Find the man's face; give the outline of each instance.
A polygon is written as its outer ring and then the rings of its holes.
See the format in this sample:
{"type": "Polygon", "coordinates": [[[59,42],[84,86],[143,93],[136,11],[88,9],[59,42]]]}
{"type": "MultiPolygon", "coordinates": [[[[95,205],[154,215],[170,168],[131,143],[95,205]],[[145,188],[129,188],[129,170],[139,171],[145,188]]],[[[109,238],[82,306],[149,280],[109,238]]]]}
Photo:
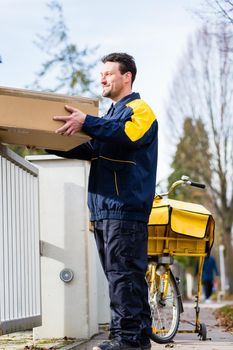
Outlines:
{"type": "Polygon", "coordinates": [[[125,89],[130,83],[131,79],[130,77],[131,73],[128,72],[122,75],[119,69],[119,63],[117,62],[106,62],[103,67],[102,71],[101,72],[101,76],[102,96],[104,97],[108,97],[116,101],[120,98],[125,89]]]}

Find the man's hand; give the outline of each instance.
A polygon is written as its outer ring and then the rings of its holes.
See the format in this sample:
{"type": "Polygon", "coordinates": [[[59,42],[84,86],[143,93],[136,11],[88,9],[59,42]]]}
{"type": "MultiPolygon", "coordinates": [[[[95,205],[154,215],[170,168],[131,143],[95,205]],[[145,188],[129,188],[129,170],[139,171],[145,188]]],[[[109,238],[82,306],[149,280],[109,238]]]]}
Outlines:
{"type": "Polygon", "coordinates": [[[69,115],[71,116],[54,116],[53,118],[54,120],[63,121],[65,124],[60,128],[55,131],[57,133],[62,135],[71,136],[75,134],[77,132],[81,130],[85,120],[86,116],[83,112],[77,109],[67,105],[65,105],[65,109],[72,114],[69,115]]]}
{"type": "Polygon", "coordinates": [[[214,282],[214,287],[217,291],[219,288],[220,282],[218,274],[216,277],[215,275],[214,282]]]}

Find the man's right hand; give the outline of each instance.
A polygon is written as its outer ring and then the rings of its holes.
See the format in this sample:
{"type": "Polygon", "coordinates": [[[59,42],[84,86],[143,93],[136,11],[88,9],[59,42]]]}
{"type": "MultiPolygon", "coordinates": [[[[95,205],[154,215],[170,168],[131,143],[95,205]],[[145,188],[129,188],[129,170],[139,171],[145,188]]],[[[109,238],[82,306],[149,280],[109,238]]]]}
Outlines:
{"type": "Polygon", "coordinates": [[[55,131],[57,133],[62,135],[71,136],[75,134],[77,132],[81,130],[85,120],[86,116],[83,112],[77,109],[67,105],[66,104],[65,109],[72,114],[69,115],[71,116],[54,116],[53,118],[54,120],[63,121],[64,125],[60,128],[55,131]]]}

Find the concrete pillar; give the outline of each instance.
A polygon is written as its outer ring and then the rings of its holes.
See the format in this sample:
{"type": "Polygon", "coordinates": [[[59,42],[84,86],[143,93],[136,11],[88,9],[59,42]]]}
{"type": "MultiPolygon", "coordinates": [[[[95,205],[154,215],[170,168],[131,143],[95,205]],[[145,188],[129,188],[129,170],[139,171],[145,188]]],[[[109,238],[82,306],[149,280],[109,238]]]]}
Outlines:
{"type": "MultiPolygon", "coordinates": [[[[33,156],[27,157],[39,170],[40,219],[41,251],[42,317],[42,327],[34,328],[34,338],[42,338],[63,337],[88,338],[98,332],[98,316],[100,303],[98,299],[98,272],[100,264],[97,254],[93,233],[89,231],[89,212],[87,206],[87,189],[89,166],[87,162],[76,160],[70,160],[48,155],[43,156],[33,156]],[[67,283],[61,280],[60,274],[65,268],[73,272],[73,279],[67,283]]],[[[109,310],[108,300],[101,300],[101,304],[109,310]]],[[[69,278],[69,274],[64,276],[69,278]]]]}

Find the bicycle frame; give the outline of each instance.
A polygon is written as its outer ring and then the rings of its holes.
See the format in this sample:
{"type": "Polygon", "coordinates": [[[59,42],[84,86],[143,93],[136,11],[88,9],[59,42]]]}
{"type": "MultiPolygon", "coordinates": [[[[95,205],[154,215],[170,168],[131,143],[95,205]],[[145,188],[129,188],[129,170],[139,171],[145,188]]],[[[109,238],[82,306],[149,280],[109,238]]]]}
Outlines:
{"type": "MultiPolygon", "coordinates": [[[[196,233],[193,236],[177,235],[175,231],[171,231],[170,222],[165,220],[162,224],[158,223],[157,229],[153,221],[148,223],[149,234],[148,255],[156,262],[152,263],[150,269],[151,276],[150,293],[154,293],[157,284],[160,278],[162,282],[160,299],[161,303],[165,300],[168,292],[170,275],[170,269],[169,265],[173,263],[173,256],[195,256],[199,258],[198,279],[198,289],[195,302],[196,318],[194,326],[194,330],[177,330],[181,333],[197,333],[204,341],[206,338],[206,328],[204,324],[200,322],[200,309],[199,305],[201,296],[202,280],[202,273],[205,255],[206,256],[211,249],[213,242],[214,222],[213,217],[210,224],[209,230],[211,235],[200,239],[196,233]],[[159,276],[157,274],[157,270],[160,265],[164,266],[165,272],[159,276]],[[198,245],[193,247],[193,244],[198,245]]],[[[185,210],[186,203],[172,200],[168,200],[168,202],[162,200],[163,197],[168,197],[170,193],[174,191],[179,186],[187,186],[187,185],[201,188],[205,188],[205,185],[197,182],[192,181],[186,176],[182,176],[180,180],[174,182],[167,192],[159,194],[155,197],[155,201],[159,202],[152,208],[158,208],[158,216],[163,218],[164,213],[160,211],[172,202],[183,203],[181,210],[185,210]],[[160,200],[162,204],[160,205],[160,200]]],[[[182,299],[177,285],[178,292],[177,297],[180,307],[181,313],[183,310],[182,299]]],[[[160,330],[153,329],[157,334],[160,330]]],[[[153,218],[156,220],[156,211],[153,218]]],[[[211,215],[207,210],[207,214],[211,215]]]]}

